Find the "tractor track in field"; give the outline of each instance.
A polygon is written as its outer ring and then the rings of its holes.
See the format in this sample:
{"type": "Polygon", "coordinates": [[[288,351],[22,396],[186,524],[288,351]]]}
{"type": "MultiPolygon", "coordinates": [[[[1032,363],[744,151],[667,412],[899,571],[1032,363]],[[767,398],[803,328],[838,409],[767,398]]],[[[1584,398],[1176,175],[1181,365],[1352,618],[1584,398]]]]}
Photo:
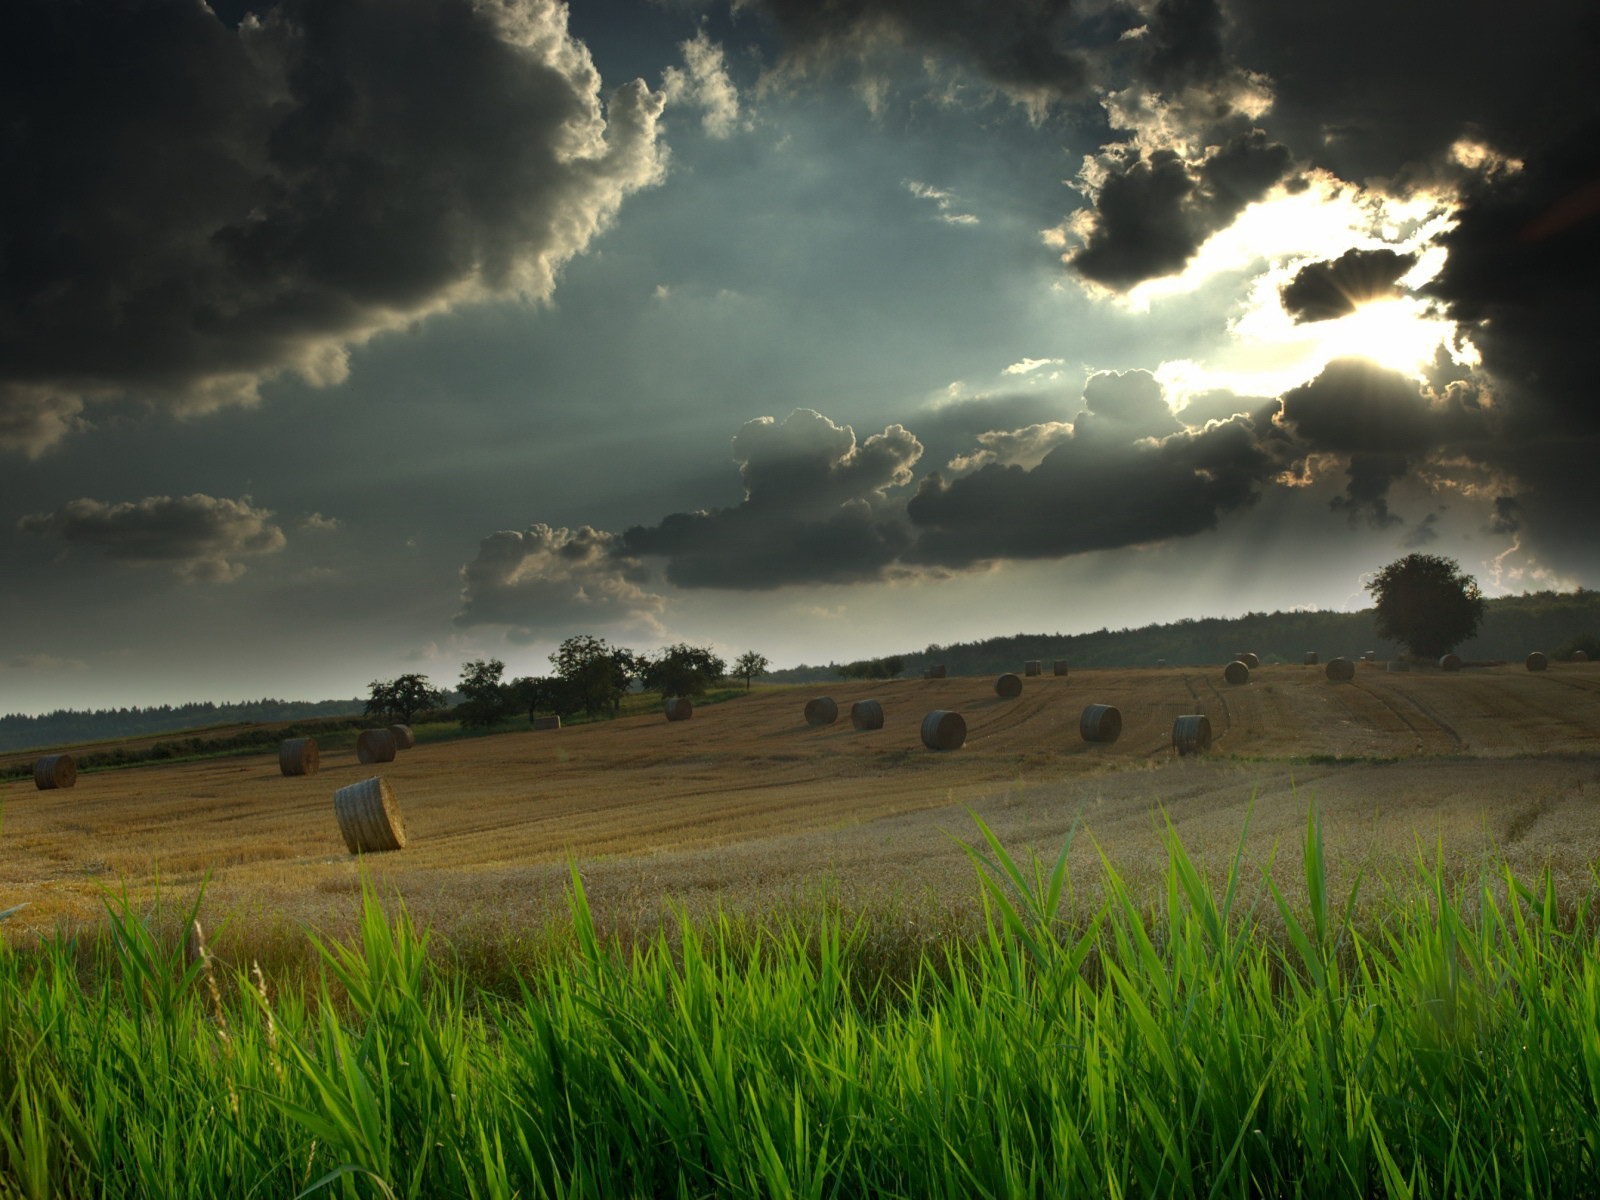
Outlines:
{"type": "Polygon", "coordinates": [[[1420,726],[1400,707],[1371,685],[1352,680],[1353,687],[1370,697],[1393,714],[1410,731],[1417,736],[1420,745],[1422,733],[1434,731],[1442,732],[1451,739],[1459,749],[1465,746],[1464,740],[1456,729],[1409,694],[1395,693],[1427,720],[1428,727],[1420,726]]]}

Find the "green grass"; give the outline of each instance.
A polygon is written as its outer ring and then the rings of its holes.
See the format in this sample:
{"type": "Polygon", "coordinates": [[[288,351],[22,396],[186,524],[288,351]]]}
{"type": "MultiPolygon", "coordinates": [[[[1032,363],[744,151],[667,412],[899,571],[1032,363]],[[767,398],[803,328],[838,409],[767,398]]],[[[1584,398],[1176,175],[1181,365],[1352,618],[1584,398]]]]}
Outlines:
{"type": "Polygon", "coordinates": [[[1302,849],[1306,904],[1246,911],[1240,858],[1216,881],[1205,878],[1170,831],[1164,890],[1137,897],[1103,864],[1104,903],[1080,904],[1062,856],[1051,866],[1019,862],[981,826],[971,853],[990,918],[986,937],[921,947],[909,974],[882,971],[886,931],[841,918],[687,925],[625,948],[600,934],[574,870],[571,915],[508,996],[480,991],[451,952],[368,892],[357,940],[317,946],[321,964],[308,980],[280,987],[203,958],[187,964],[180,941],[153,933],[172,920],[108,902],[111,935],[85,973],[76,948],[58,940],[27,951],[0,950],[0,1193],[8,1196],[289,1197],[901,1197],[1600,1196],[1600,971],[1594,911],[1556,896],[1551,883],[1491,871],[1464,881],[1441,862],[1419,862],[1413,882],[1386,895],[1379,924],[1357,927],[1355,897],[1329,895],[1319,825],[1312,815],[1302,849]]]}

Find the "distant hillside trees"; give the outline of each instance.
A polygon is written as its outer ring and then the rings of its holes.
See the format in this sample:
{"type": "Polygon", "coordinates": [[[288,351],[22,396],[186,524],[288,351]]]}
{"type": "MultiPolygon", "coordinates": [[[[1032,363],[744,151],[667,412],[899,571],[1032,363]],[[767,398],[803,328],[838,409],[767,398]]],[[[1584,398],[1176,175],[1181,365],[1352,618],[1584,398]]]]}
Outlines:
{"type": "Polygon", "coordinates": [[[1412,653],[1425,658],[1438,658],[1474,636],[1482,622],[1487,605],[1474,578],[1462,572],[1456,560],[1415,552],[1385,566],[1365,587],[1375,600],[1375,628],[1378,635],[1406,645],[1412,653]]]}
{"type": "Polygon", "coordinates": [[[278,723],[312,718],[360,715],[364,706],[361,698],[314,701],[293,701],[267,698],[233,703],[193,702],[178,705],[140,706],[89,710],[62,709],[36,716],[14,714],[0,717],[0,752],[140,736],[226,725],[278,723]]]}
{"type": "Polygon", "coordinates": [[[622,700],[641,673],[641,657],[631,650],[610,645],[605,639],[589,635],[568,637],[549,658],[554,674],[547,677],[527,677],[515,680],[511,686],[517,702],[529,712],[530,719],[540,710],[566,717],[581,711],[593,716],[618,714],[622,700]]]}
{"type": "Polygon", "coordinates": [[[843,679],[884,680],[896,678],[904,672],[905,660],[903,656],[896,655],[885,657],[861,660],[837,666],[836,673],[843,679]]]}
{"type": "Polygon", "coordinates": [[[373,680],[369,686],[369,694],[364,711],[367,716],[410,724],[420,715],[444,707],[448,701],[445,692],[431,685],[426,675],[408,673],[387,681],[373,680]]]}

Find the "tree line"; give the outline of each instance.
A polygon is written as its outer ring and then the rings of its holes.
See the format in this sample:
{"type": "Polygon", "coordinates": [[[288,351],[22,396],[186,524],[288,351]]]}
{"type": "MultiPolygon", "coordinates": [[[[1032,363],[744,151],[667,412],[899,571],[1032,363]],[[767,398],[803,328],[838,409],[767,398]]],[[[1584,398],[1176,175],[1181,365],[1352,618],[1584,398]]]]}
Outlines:
{"type": "MultiPolygon", "coordinates": [[[[463,663],[452,715],[465,727],[489,727],[523,712],[531,720],[541,712],[566,718],[581,713],[594,717],[618,715],[625,695],[635,690],[659,692],[662,696],[700,697],[723,678],[741,678],[747,687],[770,668],[769,660],[755,651],[745,652],[730,665],[711,648],[678,643],[647,654],[611,644],[602,638],[586,634],[568,637],[549,657],[552,670],[548,675],[505,678],[506,664],[496,657],[463,663]]],[[[366,715],[408,723],[444,708],[448,697],[422,674],[406,674],[391,680],[373,680],[366,705],[366,715]]]]}
{"type": "Polygon", "coordinates": [[[85,710],[61,709],[35,716],[13,714],[0,717],[0,752],[45,746],[64,745],[226,725],[273,723],[319,717],[358,715],[362,710],[362,699],[299,701],[265,698],[234,703],[192,702],[178,705],[140,706],[85,710]]]}

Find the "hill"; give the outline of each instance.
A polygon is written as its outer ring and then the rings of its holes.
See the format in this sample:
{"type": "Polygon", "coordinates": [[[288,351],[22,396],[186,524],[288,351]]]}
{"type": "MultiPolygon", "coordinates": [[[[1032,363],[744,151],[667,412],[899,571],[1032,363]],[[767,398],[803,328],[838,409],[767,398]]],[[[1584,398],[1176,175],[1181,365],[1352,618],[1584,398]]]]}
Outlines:
{"type": "MultiPolygon", "coordinates": [[[[1081,634],[1017,634],[903,652],[905,675],[916,676],[929,666],[943,663],[952,674],[967,675],[1016,670],[1023,661],[1065,659],[1075,668],[1151,666],[1161,659],[1174,666],[1216,664],[1249,649],[1266,662],[1302,662],[1306,650],[1316,650],[1324,658],[1376,650],[1382,659],[1402,653],[1402,646],[1376,637],[1372,608],[1351,613],[1321,610],[1246,614],[1235,618],[1200,618],[1133,629],[1102,630],[1081,634]]],[[[1600,635],[1600,592],[1581,589],[1575,592],[1540,592],[1490,600],[1480,634],[1459,649],[1464,658],[1478,660],[1518,660],[1535,648],[1554,653],[1577,637],[1600,635]]],[[[837,663],[773,671],[765,677],[774,682],[817,682],[837,679],[837,663]]]]}
{"type": "Polygon", "coordinates": [[[233,703],[193,702],[183,704],[96,710],[59,710],[37,716],[12,714],[0,717],[0,752],[114,740],[182,730],[189,731],[232,726],[287,722],[310,718],[355,715],[363,713],[364,699],[309,701],[266,699],[233,703]]]}

